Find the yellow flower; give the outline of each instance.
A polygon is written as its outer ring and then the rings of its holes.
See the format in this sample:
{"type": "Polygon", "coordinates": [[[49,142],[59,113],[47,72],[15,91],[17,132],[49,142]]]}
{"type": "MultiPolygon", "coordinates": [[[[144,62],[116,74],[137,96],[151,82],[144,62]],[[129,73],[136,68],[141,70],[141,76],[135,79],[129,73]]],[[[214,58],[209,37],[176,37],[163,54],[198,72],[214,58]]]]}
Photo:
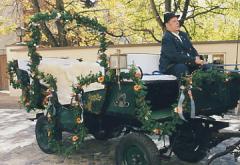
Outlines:
{"type": "Polygon", "coordinates": [[[73,137],[72,135],[72,141],[75,142],[79,139],[78,136],[74,135],[73,137]]]}
{"type": "Polygon", "coordinates": [[[160,135],[161,131],[159,128],[154,129],[153,131],[156,135],[160,135]]]}
{"type": "Polygon", "coordinates": [[[174,109],[175,114],[176,113],[181,113],[182,110],[177,107],[174,109]]]}
{"type": "Polygon", "coordinates": [[[138,91],[141,90],[141,86],[139,85],[134,85],[134,91],[138,91]]]}
{"type": "Polygon", "coordinates": [[[81,123],[81,118],[79,116],[76,120],[76,123],[79,124],[81,123]]]}
{"type": "Polygon", "coordinates": [[[98,76],[98,81],[99,83],[103,83],[104,81],[104,76],[100,76],[99,78],[98,76]]]}

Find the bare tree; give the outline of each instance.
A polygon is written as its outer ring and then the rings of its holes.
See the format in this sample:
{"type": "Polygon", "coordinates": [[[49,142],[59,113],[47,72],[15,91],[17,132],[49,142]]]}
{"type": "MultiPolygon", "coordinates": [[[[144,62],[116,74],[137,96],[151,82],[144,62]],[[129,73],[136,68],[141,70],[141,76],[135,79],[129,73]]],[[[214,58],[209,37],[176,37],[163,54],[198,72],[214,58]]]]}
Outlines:
{"type": "MultiPolygon", "coordinates": [[[[176,13],[177,11],[180,12],[181,12],[180,25],[185,28],[185,29],[188,34],[188,31],[184,24],[186,20],[191,20],[189,19],[195,20],[195,18],[201,15],[207,14],[209,13],[213,13],[218,9],[226,9],[222,7],[221,8],[221,4],[217,5],[209,5],[209,7],[205,7],[205,8],[197,5],[191,4],[191,0],[187,0],[183,1],[179,0],[170,0],[165,0],[164,3],[165,11],[160,11],[157,7],[155,1],[156,0],[149,0],[153,15],[159,26],[164,32],[166,30],[165,26],[161,17],[162,16],[164,12],[172,12],[176,13]],[[191,12],[189,9],[191,6],[191,12]],[[180,7],[183,6],[183,8],[180,7]],[[201,12],[200,10],[201,8],[201,12]]],[[[155,37],[152,38],[156,41],[159,42],[159,40],[154,34],[154,32],[149,29],[142,29],[143,30],[141,31],[147,31],[153,36],[155,37]]],[[[140,30],[141,29],[137,29],[140,30]]]]}

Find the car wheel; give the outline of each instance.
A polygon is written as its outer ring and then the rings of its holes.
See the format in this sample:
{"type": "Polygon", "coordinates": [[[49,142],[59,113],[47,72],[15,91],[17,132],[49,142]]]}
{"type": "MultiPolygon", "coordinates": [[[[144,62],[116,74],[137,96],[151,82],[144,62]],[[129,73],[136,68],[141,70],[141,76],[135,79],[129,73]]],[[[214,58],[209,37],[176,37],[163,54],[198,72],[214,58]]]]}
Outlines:
{"type": "Polygon", "coordinates": [[[195,162],[197,162],[203,159],[207,154],[208,146],[207,148],[207,143],[209,140],[207,134],[205,134],[203,133],[203,129],[194,129],[186,124],[184,124],[179,128],[177,128],[178,131],[174,133],[173,134],[170,138],[170,144],[172,145],[172,149],[175,155],[181,160],[194,163],[195,162]],[[204,137],[202,136],[203,134],[204,136],[204,137]]]}
{"type": "MultiPolygon", "coordinates": [[[[51,154],[56,152],[56,150],[52,148],[49,142],[48,133],[48,121],[46,116],[40,116],[37,121],[35,128],[36,139],[39,147],[42,151],[48,154],[51,154]]],[[[55,139],[55,140],[59,141],[62,140],[62,133],[59,129],[58,131],[54,131],[57,132],[53,135],[55,139]]]]}
{"type": "Polygon", "coordinates": [[[147,136],[143,134],[139,133],[130,133],[123,137],[120,141],[116,148],[115,157],[116,155],[116,164],[119,165],[159,165],[161,164],[160,159],[160,154],[154,142],[147,136]]]}

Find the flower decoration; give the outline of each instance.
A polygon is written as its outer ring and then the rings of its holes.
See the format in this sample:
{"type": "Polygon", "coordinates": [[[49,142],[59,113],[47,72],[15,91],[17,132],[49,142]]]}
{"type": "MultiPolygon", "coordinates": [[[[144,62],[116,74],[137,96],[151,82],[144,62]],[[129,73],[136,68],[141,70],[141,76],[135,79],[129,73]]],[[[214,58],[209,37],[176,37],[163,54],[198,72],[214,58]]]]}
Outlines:
{"type": "Polygon", "coordinates": [[[100,76],[99,78],[98,76],[98,81],[99,83],[103,83],[104,81],[104,76],[100,76]]]}
{"type": "Polygon", "coordinates": [[[161,133],[161,129],[157,128],[152,131],[157,135],[160,135],[161,133]]]}
{"type": "Polygon", "coordinates": [[[79,116],[76,120],[77,125],[78,124],[81,124],[81,118],[79,116]]]}
{"type": "Polygon", "coordinates": [[[175,109],[174,107],[174,112],[177,113],[181,113],[182,110],[177,107],[175,109]]]}
{"type": "Polygon", "coordinates": [[[75,142],[80,138],[76,135],[75,135],[73,136],[72,137],[72,141],[75,142]]]}
{"type": "Polygon", "coordinates": [[[134,91],[136,91],[136,92],[141,90],[141,86],[137,84],[135,85],[134,86],[134,91]]]}

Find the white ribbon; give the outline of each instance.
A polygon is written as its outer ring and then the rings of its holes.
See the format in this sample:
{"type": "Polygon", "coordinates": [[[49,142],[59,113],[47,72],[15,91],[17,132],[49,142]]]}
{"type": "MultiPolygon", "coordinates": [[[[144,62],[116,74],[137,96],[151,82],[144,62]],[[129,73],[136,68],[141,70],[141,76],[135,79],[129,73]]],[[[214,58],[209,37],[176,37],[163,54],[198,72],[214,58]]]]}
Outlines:
{"type": "Polygon", "coordinates": [[[178,103],[177,110],[178,108],[177,112],[179,116],[182,120],[187,121],[184,117],[183,114],[183,109],[182,105],[185,98],[184,91],[183,93],[184,89],[181,89],[181,92],[180,97],[178,103]]]}
{"type": "Polygon", "coordinates": [[[192,94],[191,90],[190,89],[188,92],[191,102],[191,118],[195,118],[195,104],[192,94]]]}

